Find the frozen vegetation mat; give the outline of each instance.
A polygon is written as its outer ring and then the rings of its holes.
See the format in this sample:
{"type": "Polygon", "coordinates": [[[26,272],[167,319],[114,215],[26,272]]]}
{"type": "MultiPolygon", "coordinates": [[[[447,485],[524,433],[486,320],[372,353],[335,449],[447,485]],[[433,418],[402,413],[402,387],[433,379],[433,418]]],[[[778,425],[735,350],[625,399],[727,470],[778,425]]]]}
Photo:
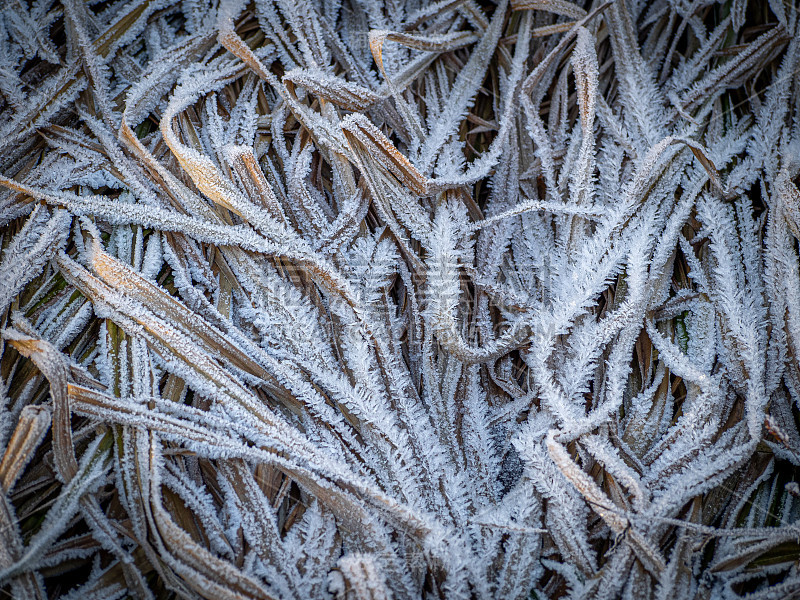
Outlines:
{"type": "Polygon", "coordinates": [[[256,0],[252,3],[198,0],[6,0],[0,17],[0,596],[18,599],[398,600],[475,599],[781,600],[800,597],[800,257],[800,27],[797,1],[623,0],[589,3],[564,0],[256,0]]]}

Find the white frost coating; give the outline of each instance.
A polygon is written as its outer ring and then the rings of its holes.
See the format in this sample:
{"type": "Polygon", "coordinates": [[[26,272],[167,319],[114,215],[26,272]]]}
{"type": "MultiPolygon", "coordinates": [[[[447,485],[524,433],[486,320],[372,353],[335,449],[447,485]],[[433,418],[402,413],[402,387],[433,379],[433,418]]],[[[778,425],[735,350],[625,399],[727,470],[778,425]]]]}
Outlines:
{"type": "Polygon", "coordinates": [[[46,208],[36,207],[21,231],[3,253],[0,263],[0,309],[5,310],[13,299],[27,283],[37,276],[50,258],[64,246],[72,219],[66,210],[56,210],[52,216],[46,208]]]}
{"type": "Polygon", "coordinates": [[[0,499],[0,593],[41,599],[55,595],[53,572],[88,574],[66,598],[146,598],[407,600],[657,598],[782,598],[796,592],[799,503],[791,469],[799,465],[800,231],[800,12],[773,0],[753,12],[741,1],[618,0],[604,4],[558,0],[260,0],[104,2],[10,0],[0,19],[0,320],[0,475],[14,491],[0,499]],[[53,474],[75,459],[79,473],[66,483],[53,474]],[[26,418],[53,405],[51,428],[44,415],[27,431],[26,418]],[[59,368],[41,361],[42,345],[59,368]]]}

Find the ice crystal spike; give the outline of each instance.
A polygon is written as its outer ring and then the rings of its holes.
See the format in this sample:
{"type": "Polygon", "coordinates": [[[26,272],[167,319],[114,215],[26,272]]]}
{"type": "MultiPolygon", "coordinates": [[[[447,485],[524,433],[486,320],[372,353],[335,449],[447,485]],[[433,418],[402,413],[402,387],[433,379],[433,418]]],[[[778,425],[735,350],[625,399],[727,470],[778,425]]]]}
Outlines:
{"type": "Polygon", "coordinates": [[[437,600],[560,598],[646,600],[790,598],[800,594],[800,357],[800,6],[797,1],[544,0],[6,0],[0,15],[0,595],[24,599],[437,600]]]}

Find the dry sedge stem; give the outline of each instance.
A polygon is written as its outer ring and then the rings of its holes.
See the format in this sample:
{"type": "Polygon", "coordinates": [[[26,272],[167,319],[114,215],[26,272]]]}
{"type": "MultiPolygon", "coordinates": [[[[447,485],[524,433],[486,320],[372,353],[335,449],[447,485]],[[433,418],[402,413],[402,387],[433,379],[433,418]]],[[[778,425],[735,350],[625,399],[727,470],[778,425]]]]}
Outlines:
{"type": "Polygon", "coordinates": [[[545,0],[200,0],[9,0],[0,11],[0,541],[0,596],[24,599],[391,600],[542,599],[783,599],[800,595],[800,6],[797,1],[545,0]]]}

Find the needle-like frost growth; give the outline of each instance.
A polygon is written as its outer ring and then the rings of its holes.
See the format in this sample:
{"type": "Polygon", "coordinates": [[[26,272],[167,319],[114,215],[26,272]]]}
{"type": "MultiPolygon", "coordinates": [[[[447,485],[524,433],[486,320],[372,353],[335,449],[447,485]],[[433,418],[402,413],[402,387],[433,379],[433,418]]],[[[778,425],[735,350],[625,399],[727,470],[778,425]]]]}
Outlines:
{"type": "Polygon", "coordinates": [[[491,599],[782,599],[800,595],[800,35],[797,1],[360,0],[9,0],[0,11],[0,592],[12,598],[444,600],[491,599]]]}

